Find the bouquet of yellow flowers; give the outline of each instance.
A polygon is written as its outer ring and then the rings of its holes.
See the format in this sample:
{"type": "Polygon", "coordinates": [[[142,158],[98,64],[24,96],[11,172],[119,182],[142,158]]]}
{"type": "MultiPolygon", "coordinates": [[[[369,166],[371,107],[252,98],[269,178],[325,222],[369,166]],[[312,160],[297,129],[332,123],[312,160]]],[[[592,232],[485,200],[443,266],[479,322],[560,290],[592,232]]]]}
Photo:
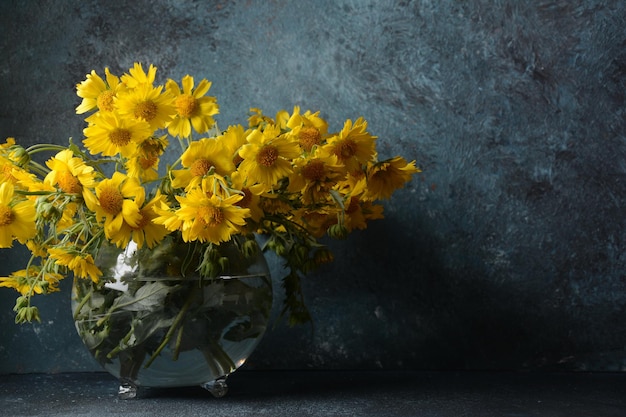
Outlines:
{"type": "Polygon", "coordinates": [[[139,62],[119,77],[105,69],[103,78],[93,70],[77,87],[77,94],[82,100],[75,113],[87,114],[82,145],[70,139],[68,146],[37,144],[24,149],[11,137],[0,148],[0,248],[11,248],[16,239],[33,253],[25,268],[0,279],[0,286],[13,288],[19,293],[14,310],[18,324],[40,319],[37,307],[30,302],[34,295],[57,292],[59,281],[69,274],[96,284],[107,278],[96,260],[103,245],[156,249],[168,237],[195,244],[195,256],[186,261],[185,266],[209,278],[222,272],[225,260],[216,250],[227,242],[236,242],[240,251],[253,252],[260,235],[264,237],[262,250],[272,250],[284,260],[288,273],[283,279],[285,297],[283,313],[292,324],[309,321],[299,279],[314,267],[332,260],[332,253],[319,241],[321,237],[342,238],[355,229],[364,229],[369,220],[382,218],[382,206],[375,201],[389,198],[395,189],[402,187],[419,170],[400,156],[379,161],[376,149],[376,137],[368,133],[365,119],[346,120],[341,130],[332,133],[319,112],[301,111],[299,107],[268,117],[260,109],[252,108],[246,126],[235,125],[219,131],[213,117],[220,112],[216,98],[208,95],[211,83],[204,78],[198,83],[188,74],[179,83],[169,78],[162,86],[155,83],[157,67],[150,65],[146,72],[139,62]],[[39,163],[33,155],[48,151],[50,158],[39,163]],[[171,141],[180,144],[180,152],[171,152],[171,141]]]}

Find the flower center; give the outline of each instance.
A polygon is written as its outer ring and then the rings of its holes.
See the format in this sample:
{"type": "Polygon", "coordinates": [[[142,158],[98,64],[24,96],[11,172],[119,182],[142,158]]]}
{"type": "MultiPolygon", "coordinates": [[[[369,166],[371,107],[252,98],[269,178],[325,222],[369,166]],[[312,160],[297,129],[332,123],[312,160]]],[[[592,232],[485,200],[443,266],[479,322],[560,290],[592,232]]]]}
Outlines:
{"type": "Polygon", "coordinates": [[[108,136],[110,142],[116,146],[121,147],[125,146],[129,144],[131,140],[131,133],[129,130],[121,128],[117,128],[110,132],[108,136]]]}
{"type": "Polygon", "coordinates": [[[302,174],[304,178],[312,182],[317,182],[323,179],[325,171],[324,168],[324,163],[321,161],[310,161],[302,170],[302,174]]]}
{"type": "Polygon", "coordinates": [[[109,186],[102,189],[100,193],[99,200],[100,206],[108,213],[114,215],[118,214],[122,209],[124,199],[122,195],[118,189],[112,186],[109,186]]]}
{"type": "Polygon", "coordinates": [[[82,191],[82,187],[78,179],[68,171],[63,171],[65,172],[61,172],[58,178],[58,184],[61,190],[66,193],[73,194],[77,194],[82,191]]]}
{"type": "Polygon", "coordinates": [[[179,115],[184,118],[190,118],[192,115],[196,107],[196,102],[195,98],[188,94],[182,94],[176,98],[175,106],[179,115]]]}
{"type": "Polygon", "coordinates": [[[106,90],[99,94],[97,98],[97,105],[100,110],[109,112],[114,110],[114,99],[115,93],[111,90],[106,90]]]}
{"type": "Polygon", "coordinates": [[[348,139],[341,142],[336,148],[335,153],[340,159],[344,160],[349,158],[356,154],[357,145],[352,139],[348,139]]]}
{"type": "Polygon", "coordinates": [[[278,158],[278,149],[274,146],[270,145],[266,145],[261,149],[257,155],[256,159],[257,163],[263,166],[267,167],[271,167],[275,163],[278,158]]]}
{"type": "Polygon", "coordinates": [[[142,119],[149,122],[155,118],[157,114],[157,106],[152,100],[148,100],[137,104],[135,108],[134,116],[139,119],[142,119]]]}
{"type": "Polygon", "coordinates": [[[0,206],[0,227],[3,226],[7,226],[13,223],[15,217],[13,211],[7,206],[0,206]]]}
{"type": "Polygon", "coordinates": [[[193,162],[190,168],[190,171],[193,177],[202,177],[208,173],[213,164],[212,162],[206,159],[198,159],[193,162]]]}
{"type": "Polygon", "coordinates": [[[205,225],[213,227],[219,225],[224,220],[224,216],[221,209],[216,207],[210,206],[203,206],[198,211],[199,220],[203,222],[205,225]]]}
{"type": "Polygon", "coordinates": [[[307,152],[311,150],[314,145],[318,145],[321,139],[321,135],[317,128],[311,127],[305,127],[300,130],[299,137],[299,143],[303,149],[307,152]]]}

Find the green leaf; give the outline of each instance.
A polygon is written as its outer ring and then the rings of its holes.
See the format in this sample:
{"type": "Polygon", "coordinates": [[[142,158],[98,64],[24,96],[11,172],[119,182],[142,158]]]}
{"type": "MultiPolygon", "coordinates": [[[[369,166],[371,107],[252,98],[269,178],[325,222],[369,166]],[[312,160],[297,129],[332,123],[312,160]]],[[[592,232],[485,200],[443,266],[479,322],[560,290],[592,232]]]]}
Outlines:
{"type": "Polygon", "coordinates": [[[119,297],[113,305],[112,309],[120,309],[130,311],[154,311],[163,308],[164,300],[168,293],[172,292],[177,286],[169,286],[162,282],[157,281],[155,282],[147,283],[138,289],[134,295],[127,293],[125,293],[119,297]]]}
{"type": "Polygon", "coordinates": [[[133,325],[134,332],[133,336],[133,344],[137,345],[145,341],[156,332],[161,329],[167,328],[171,326],[174,320],[174,317],[167,317],[157,312],[139,318],[135,318],[133,325]]]}

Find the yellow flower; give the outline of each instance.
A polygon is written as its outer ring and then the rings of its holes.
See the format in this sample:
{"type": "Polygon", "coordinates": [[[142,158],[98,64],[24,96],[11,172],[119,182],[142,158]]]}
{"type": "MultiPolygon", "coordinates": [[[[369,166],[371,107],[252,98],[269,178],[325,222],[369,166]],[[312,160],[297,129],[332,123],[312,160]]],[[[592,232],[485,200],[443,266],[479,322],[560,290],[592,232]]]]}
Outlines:
{"type": "Polygon", "coordinates": [[[182,230],[183,241],[195,241],[217,243],[228,241],[232,235],[240,231],[240,228],[246,224],[245,218],[249,216],[250,210],[234,205],[243,198],[239,194],[223,199],[216,195],[209,195],[199,187],[192,190],[184,197],[179,197],[180,207],[175,214],[183,221],[182,230]]]}
{"type": "Polygon", "coordinates": [[[219,109],[216,98],[211,96],[205,96],[208,92],[212,83],[205,79],[202,79],[194,91],[194,78],[187,74],[182,80],[182,92],[175,80],[169,79],[166,84],[166,89],[174,98],[174,103],[177,115],[168,125],[168,131],[171,135],[186,138],[191,136],[191,125],[197,133],[202,134],[208,131],[215,125],[215,121],[212,116],[219,113],[219,109]]]}
{"type": "Polygon", "coordinates": [[[118,77],[110,73],[109,69],[105,67],[106,82],[93,70],[85,77],[87,79],[76,85],[77,95],[83,99],[81,103],[76,109],[76,114],[82,114],[97,108],[101,111],[106,112],[114,111],[114,98],[118,92],[122,90],[123,87],[118,77]]]}
{"type": "Polygon", "coordinates": [[[136,88],[128,90],[117,95],[115,102],[116,109],[123,118],[130,119],[141,120],[149,123],[150,127],[153,131],[165,127],[173,118],[176,113],[173,103],[173,97],[167,92],[162,93],[163,86],[154,87],[149,84],[140,84],[136,88]]]}
{"type": "Polygon", "coordinates": [[[182,229],[183,223],[182,219],[177,216],[175,209],[169,206],[165,199],[161,199],[160,201],[156,202],[153,208],[157,216],[151,220],[156,224],[163,225],[168,231],[179,231],[182,229]]]}
{"type": "Polygon", "coordinates": [[[279,180],[288,176],[292,173],[292,165],[290,161],[300,155],[300,148],[297,142],[280,133],[280,127],[273,125],[267,125],[264,130],[253,130],[248,137],[248,143],[240,149],[239,154],[243,160],[237,169],[247,176],[250,183],[259,183],[271,188],[277,184],[279,180]]]}
{"type": "Polygon", "coordinates": [[[14,185],[8,182],[0,183],[0,248],[5,248],[12,247],[13,240],[17,239],[20,243],[24,243],[35,236],[36,232],[35,219],[36,221],[36,214],[35,205],[33,201],[25,199],[14,198],[14,185]]]}
{"type": "Polygon", "coordinates": [[[248,121],[249,127],[254,128],[261,128],[267,124],[275,124],[274,120],[268,117],[263,114],[261,109],[257,108],[250,108],[251,115],[249,116],[248,121]]]}
{"type": "Polygon", "coordinates": [[[367,127],[367,123],[363,118],[359,118],[353,123],[349,118],[345,123],[341,132],[334,136],[328,139],[327,144],[324,146],[337,156],[340,162],[344,164],[349,172],[361,169],[376,155],[375,144],[376,137],[371,135],[366,131],[367,127]]]}
{"type": "Polygon", "coordinates": [[[238,166],[241,162],[243,160],[239,154],[240,148],[247,143],[247,137],[252,130],[245,130],[243,126],[239,125],[233,125],[228,127],[226,131],[222,135],[217,137],[218,140],[221,140],[228,149],[233,161],[234,165],[238,166]]]}
{"type": "Polygon", "coordinates": [[[326,121],[319,116],[319,111],[315,113],[308,111],[304,114],[300,114],[300,108],[296,105],[292,114],[286,124],[286,125],[297,139],[304,152],[309,152],[316,146],[322,144],[323,138],[327,135],[328,125],[326,121]]]}
{"type": "Polygon", "coordinates": [[[0,287],[5,287],[12,288],[19,292],[22,295],[26,295],[48,293],[59,291],[58,284],[63,277],[61,274],[47,272],[42,274],[39,268],[33,266],[26,269],[24,269],[14,272],[7,277],[0,277],[0,287]]]}
{"type": "Polygon", "coordinates": [[[57,153],[54,157],[48,160],[46,164],[51,170],[44,179],[44,183],[52,186],[57,185],[64,192],[70,194],[81,194],[84,187],[92,188],[95,184],[95,175],[93,167],[87,166],[82,158],[75,157],[71,150],[67,149],[57,153]]]}
{"type": "Polygon", "coordinates": [[[48,249],[49,257],[55,260],[57,264],[65,266],[74,273],[74,275],[80,278],[90,278],[94,283],[98,283],[99,279],[102,275],[100,269],[96,266],[92,255],[80,252],[77,248],[72,247],[68,248],[62,247],[57,247],[48,249]]]}
{"type": "Polygon", "coordinates": [[[284,197],[284,194],[279,194],[271,192],[265,192],[265,191],[261,194],[259,203],[264,213],[268,215],[276,215],[288,218],[293,212],[293,202],[284,197]]]}
{"type": "Polygon", "coordinates": [[[289,178],[289,184],[287,190],[294,193],[300,193],[302,202],[305,204],[322,203],[329,198],[329,192],[337,182],[345,176],[344,167],[339,163],[336,155],[330,154],[322,149],[318,148],[314,153],[305,158],[301,158],[294,161],[294,172],[289,178]]]}
{"type": "MultiPolygon", "coordinates": [[[[157,68],[136,63],[119,78],[105,68],[103,77],[92,70],[75,88],[82,101],[76,108],[76,114],[87,114],[82,147],[96,157],[84,153],[71,139],[66,149],[50,144],[36,144],[23,148],[12,137],[0,144],[0,247],[10,247],[16,239],[32,252],[26,269],[0,278],[0,287],[12,287],[22,294],[16,304],[16,323],[39,318],[36,308],[29,303],[32,295],[56,290],[62,271],[97,283],[103,274],[93,262],[102,244],[113,244],[121,248],[132,245],[154,251],[169,234],[175,241],[193,242],[193,253],[204,253],[199,271],[213,273],[222,262],[214,247],[232,239],[248,255],[253,233],[268,234],[267,247],[286,259],[290,278],[297,277],[333,257],[317,239],[327,236],[343,239],[352,230],[365,228],[369,220],[382,218],[383,207],[373,202],[388,197],[420,170],[401,156],[378,162],[376,137],[367,132],[367,122],[362,118],[346,120],[339,132],[329,133],[328,124],[318,113],[293,107],[293,111],[278,110],[273,118],[252,107],[247,127],[235,124],[220,132],[213,117],[220,112],[216,97],[208,95],[212,85],[210,81],[186,75],[180,80],[167,79],[166,84],[155,84],[157,68]],[[178,137],[182,150],[176,154],[164,156],[170,135],[178,137]],[[32,156],[41,152],[50,152],[44,165],[32,156]],[[162,171],[160,161],[169,162],[162,171]]],[[[307,316],[297,284],[285,294],[291,323],[307,316]]]]}
{"type": "Polygon", "coordinates": [[[99,219],[104,218],[104,227],[105,235],[109,238],[115,235],[116,241],[120,239],[119,233],[125,223],[133,227],[138,227],[142,219],[140,208],[145,200],[145,191],[137,178],[127,176],[119,172],[115,172],[111,179],[105,179],[98,184],[95,189],[95,196],[90,192],[86,193],[85,202],[90,210],[94,212],[99,219]]]}
{"type": "Polygon", "coordinates": [[[345,212],[345,225],[348,232],[350,232],[355,229],[366,229],[368,220],[383,219],[383,207],[380,205],[375,205],[368,201],[362,201],[357,197],[351,197],[346,205],[345,212]]]}
{"type": "Polygon", "coordinates": [[[18,178],[24,178],[21,174],[34,178],[35,176],[16,165],[13,161],[6,157],[0,154],[0,182],[9,182],[15,186],[22,188],[19,183],[20,179],[18,178]]]}
{"type": "Polygon", "coordinates": [[[142,248],[145,245],[150,248],[154,248],[169,232],[163,225],[152,222],[158,216],[155,207],[160,207],[164,202],[164,196],[157,191],[157,195],[140,209],[141,219],[136,227],[131,227],[128,223],[124,222],[119,233],[111,237],[111,242],[122,248],[126,247],[131,239],[136,243],[138,248],[142,248]]]}
{"type": "Polygon", "coordinates": [[[33,255],[37,257],[45,258],[47,255],[47,251],[48,247],[47,245],[43,245],[36,241],[31,239],[27,241],[25,245],[31,253],[33,255]]]}
{"type": "Polygon", "coordinates": [[[96,113],[87,119],[91,124],[83,130],[85,137],[83,144],[93,155],[100,154],[104,156],[114,156],[118,154],[127,158],[131,157],[136,151],[138,144],[148,137],[152,135],[152,130],[147,122],[139,120],[122,118],[115,112],[108,113],[96,113]]]}
{"type": "Polygon", "coordinates": [[[131,177],[136,177],[145,182],[158,179],[158,166],[160,157],[163,153],[168,144],[167,138],[165,135],[159,138],[150,137],[140,143],[137,148],[136,153],[131,156],[126,162],[127,175],[131,177]]]}
{"type": "Polygon", "coordinates": [[[198,141],[191,142],[188,148],[181,156],[181,162],[185,169],[177,170],[172,171],[174,178],[171,185],[175,188],[184,188],[188,190],[197,186],[206,175],[215,173],[221,176],[230,175],[235,169],[232,159],[232,155],[228,147],[226,147],[224,141],[213,138],[205,138],[198,141]]]}
{"type": "Polygon", "coordinates": [[[247,186],[245,182],[246,178],[239,172],[234,172],[231,178],[233,188],[240,191],[243,198],[234,204],[240,207],[250,209],[250,218],[256,222],[260,221],[264,214],[260,204],[261,199],[260,195],[264,192],[264,188],[262,185],[258,184],[247,186]]]}
{"type": "Polygon", "coordinates": [[[135,62],[133,68],[129,69],[129,73],[122,75],[121,80],[127,88],[135,88],[140,85],[152,85],[155,80],[157,68],[151,64],[147,74],[143,69],[142,64],[135,62]]]}
{"type": "Polygon", "coordinates": [[[367,177],[367,191],[364,198],[371,201],[381,199],[386,199],[390,198],[393,192],[397,189],[401,187],[410,180],[413,174],[421,171],[415,167],[415,160],[409,163],[403,158],[399,156],[373,164],[369,167],[367,177]]]}
{"type": "Polygon", "coordinates": [[[320,238],[324,236],[328,228],[329,227],[337,222],[337,217],[341,210],[337,207],[325,207],[312,210],[306,208],[302,208],[294,212],[293,220],[298,224],[305,228],[313,237],[320,238]]]}

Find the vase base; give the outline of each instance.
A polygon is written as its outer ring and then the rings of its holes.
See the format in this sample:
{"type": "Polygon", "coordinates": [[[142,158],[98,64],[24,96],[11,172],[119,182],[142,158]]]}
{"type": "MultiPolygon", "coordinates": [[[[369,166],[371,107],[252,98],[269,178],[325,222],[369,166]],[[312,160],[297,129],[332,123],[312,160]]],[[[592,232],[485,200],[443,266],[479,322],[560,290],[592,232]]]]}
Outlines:
{"type": "Polygon", "coordinates": [[[220,398],[226,395],[228,391],[228,387],[226,381],[226,377],[221,377],[221,378],[201,384],[201,387],[205,389],[209,392],[216,398],[220,398]]]}
{"type": "Polygon", "coordinates": [[[123,400],[132,399],[136,398],[137,396],[138,389],[137,385],[132,382],[128,380],[120,380],[120,384],[118,390],[118,398],[123,400]]]}

